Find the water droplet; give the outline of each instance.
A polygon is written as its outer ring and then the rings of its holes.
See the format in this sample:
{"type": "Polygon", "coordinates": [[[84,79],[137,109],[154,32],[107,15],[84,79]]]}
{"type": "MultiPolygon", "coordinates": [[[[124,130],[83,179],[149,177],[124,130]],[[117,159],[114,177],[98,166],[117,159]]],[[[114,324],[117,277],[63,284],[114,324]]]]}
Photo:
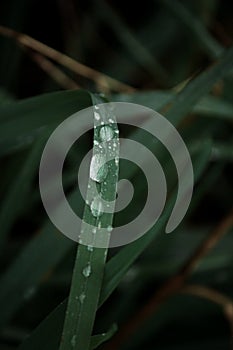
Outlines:
{"type": "Polygon", "coordinates": [[[83,292],[81,295],[80,293],[79,300],[82,305],[84,301],[85,300],[86,296],[83,292]]]}
{"type": "Polygon", "coordinates": [[[100,130],[100,131],[99,135],[101,140],[104,141],[111,141],[109,140],[113,139],[114,135],[114,130],[109,126],[103,126],[100,130]]]}
{"type": "Polygon", "coordinates": [[[106,159],[104,155],[100,154],[94,154],[91,160],[90,169],[90,178],[95,181],[100,183],[104,181],[108,173],[108,166],[105,161],[106,161],[106,159]]]}
{"type": "Polygon", "coordinates": [[[99,142],[96,140],[94,140],[94,145],[99,145],[99,142]]]}
{"type": "Polygon", "coordinates": [[[71,346],[74,348],[76,345],[76,340],[77,336],[75,335],[74,335],[71,340],[71,346]]]}
{"type": "Polygon", "coordinates": [[[119,163],[119,157],[116,157],[115,160],[115,164],[118,165],[119,163]]]}
{"type": "Polygon", "coordinates": [[[94,116],[97,121],[100,120],[100,116],[99,113],[94,111],[94,116]]]}
{"type": "Polygon", "coordinates": [[[108,232],[111,232],[113,230],[112,226],[108,226],[107,229],[108,232]]]}
{"type": "Polygon", "coordinates": [[[91,267],[89,262],[86,267],[83,269],[82,273],[84,277],[88,278],[90,276],[91,272],[91,267]]]}
{"type": "Polygon", "coordinates": [[[90,207],[92,215],[95,217],[99,217],[103,214],[104,210],[103,204],[99,197],[100,196],[96,196],[93,200],[90,207]]]}
{"type": "Polygon", "coordinates": [[[109,121],[109,123],[114,123],[114,120],[110,118],[109,121]]]}
{"type": "Polygon", "coordinates": [[[93,251],[93,246],[92,245],[88,245],[87,248],[88,251],[91,252],[93,251]]]}

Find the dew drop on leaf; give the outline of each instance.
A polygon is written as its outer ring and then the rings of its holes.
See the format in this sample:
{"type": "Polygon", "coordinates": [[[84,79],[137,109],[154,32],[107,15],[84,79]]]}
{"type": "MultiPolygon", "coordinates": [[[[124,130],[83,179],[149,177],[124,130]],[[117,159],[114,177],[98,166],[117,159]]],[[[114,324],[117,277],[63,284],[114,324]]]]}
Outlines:
{"type": "Polygon", "coordinates": [[[108,166],[106,163],[106,159],[104,155],[102,154],[94,154],[91,160],[90,169],[90,178],[94,181],[98,182],[99,183],[103,182],[107,176],[108,172],[108,166]]]}
{"type": "Polygon", "coordinates": [[[100,130],[100,131],[99,135],[101,140],[104,141],[109,141],[114,138],[114,130],[109,126],[103,126],[100,130]]]}
{"type": "Polygon", "coordinates": [[[91,212],[94,217],[101,217],[99,216],[103,215],[104,209],[103,204],[99,197],[100,196],[96,196],[93,200],[90,206],[91,212]]]}
{"type": "Polygon", "coordinates": [[[82,272],[83,276],[87,278],[90,276],[91,272],[91,267],[89,262],[86,267],[85,266],[82,272]]]}

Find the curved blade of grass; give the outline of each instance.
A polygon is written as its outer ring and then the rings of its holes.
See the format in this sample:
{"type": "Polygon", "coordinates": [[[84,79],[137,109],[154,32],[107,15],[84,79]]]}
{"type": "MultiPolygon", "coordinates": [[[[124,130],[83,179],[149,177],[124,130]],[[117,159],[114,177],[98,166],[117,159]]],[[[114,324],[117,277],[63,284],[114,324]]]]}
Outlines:
{"type": "MultiPolygon", "coordinates": [[[[61,342],[60,346],[60,350],[75,349],[89,349],[91,340],[91,336],[98,304],[104,271],[107,252],[107,248],[95,248],[95,246],[108,246],[108,242],[110,238],[110,234],[101,234],[98,228],[112,226],[113,214],[104,214],[101,216],[94,217],[90,209],[89,205],[85,205],[82,228],[84,235],[92,235],[93,242],[93,246],[89,247],[83,245],[79,245],[73,273],[71,287],[66,314],[61,342]],[[87,223],[97,227],[94,233],[88,231],[91,229],[84,224],[87,223]]],[[[108,167],[108,174],[104,181],[99,184],[100,192],[106,201],[114,201],[116,197],[116,192],[118,177],[118,165],[114,160],[110,160],[108,167]]],[[[103,124],[109,124],[108,119],[110,114],[114,122],[114,127],[111,123],[111,128],[116,131],[117,129],[114,113],[107,109],[103,104],[97,109],[103,124]]],[[[94,124],[95,128],[94,135],[94,140],[93,155],[99,154],[99,147],[94,144],[100,142],[98,125],[94,117],[94,124]]],[[[93,198],[93,186],[96,186],[92,179],[89,179],[87,194],[87,198],[93,198]]],[[[119,146],[112,151],[106,146],[105,153],[114,152],[114,157],[119,157],[119,146]]],[[[113,133],[117,143],[118,138],[117,133],[113,133]]],[[[94,100],[94,104],[99,103],[98,99],[94,100]]]]}
{"type": "Polygon", "coordinates": [[[229,103],[226,103],[226,110],[224,101],[221,100],[222,104],[217,98],[216,103],[211,109],[210,105],[215,98],[207,97],[202,101],[203,96],[207,94],[214,84],[217,81],[223,78],[233,67],[233,47],[227,50],[226,50],[221,59],[214,65],[195,78],[189,81],[182,91],[176,95],[170,96],[166,93],[162,92],[158,92],[138,93],[130,95],[120,95],[112,96],[116,102],[118,99],[138,103],[140,103],[149,107],[162,110],[168,103],[171,104],[170,109],[165,113],[167,118],[176,126],[196,105],[196,112],[207,112],[208,109],[211,114],[215,112],[215,106],[218,111],[218,116],[225,116],[227,120],[228,118],[231,119],[231,108],[229,107],[229,103]]]}
{"type": "Polygon", "coordinates": [[[0,106],[0,122],[1,126],[0,131],[0,156],[11,152],[20,147],[30,144],[36,138],[37,134],[42,132],[44,127],[50,124],[57,124],[74,113],[92,105],[90,94],[87,91],[66,91],[47,94],[17,102],[0,106]]]}
{"type": "Polygon", "coordinates": [[[224,100],[220,98],[209,96],[205,96],[199,103],[198,102],[194,108],[194,112],[208,117],[213,117],[221,119],[229,120],[233,120],[233,105],[227,101],[224,100]]]}
{"type": "MultiPolygon", "coordinates": [[[[139,92],[128,95],[126,94],[117,94],[112,96],[112,100],[119,102],[128,102],[140,104],[155,110],[160,110],[168,104],[175,98],[175,94],[170,91],[148,91],[144,92],[139,92]]],[[[192,111],[195,113],[203,116],[212,117],[229,120],[233,120],[233,106],[230,102],[225,100],[221,98],[210,96],[206,96],[202,98],[196,104],[192,106],[192,111]]]]}
{"type": "Polygon", "coordinates": [[[90,350],[93,350],[97,348],[103,343],[107,341],[116,333],[117,329],[117,325],[115,324],[113,324],[110,329],[106,332],[98,335],[95,335],[91,337],[91,341],[90,350]]]}
{"type": "Polygon", "coordinates": [[[226,50],[224,54],[220,60],[214,65],[202,73],[197,77],[189,82],[179,94],[175,96],[172,102],[171,108],[165,113],[167,118],[177,125],[183,118],[204,95],[208,93],[211,88],[216,81],[224,77],[233,67],[233,47],[229,48],[231,49],[226,50]]]}

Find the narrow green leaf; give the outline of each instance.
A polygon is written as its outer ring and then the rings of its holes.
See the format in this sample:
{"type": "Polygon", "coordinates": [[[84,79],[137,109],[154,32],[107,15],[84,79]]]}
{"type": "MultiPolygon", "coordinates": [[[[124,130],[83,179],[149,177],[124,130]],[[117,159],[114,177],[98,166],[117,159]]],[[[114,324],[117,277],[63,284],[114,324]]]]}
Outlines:
{"type": "MultiPolygon", "coordinates": [[[[94,164],[95,157],[103,157],[102,148],[105,147],[105,156],[111,156],[114,151],[114,158],[119,157],[119,145],[110,151],[107,143],[108,139],[101,138],[99,123],[94,117],[94,137],[93,156],[90,168],[90,176],[86,198],[92,198],[85,207],[81,229],[80,241],[87,236],[93,237],[89,246],[80,244],[78,248],[76,260],[74,268],[66,315],[60,347],[60,350],[73,349],[88,349],[90,345],[92,331],[96,314],[105,266],[105,262],[107,254],[107,248],[95,248],[98,247],[108,247],[110,236],[106,229],[112,226],[113,214],[100,213],[100,199],[93,196],[94,190],[97,185],[96,181],[100,183],[98,185],[100,192],[100,196],[107,201],[114,201],[116,197],[116,193],[118,177],[118,165],[113,159],[105,165],[108,171],[104,177],[100,173],[101,169],[98,164],[94,164]],[[101,149],[98,145],[102,140],[101,149]],[[102,235],[101,228],[105,228],[102,235]]],[[[112,137],[118,145],[117,125],[114,114],[109,107],[99,106],[94,113],[98,113],[100,120],[105,124],[100,128],[109,128],[112,132],[112,137]],[[109,124],[109,115],[115,124],[109,124]]],[[[94,99],[94,106],[99,103],[99,99],[94,99]]]]}
{"type": "Polygon", "coordinates": [[[204,116],[213,117],[221,119],[229,120],[233,120],[233,105],[227,101],[224,100],[220,98],[210,96],[206,96],[198,102],[194,108],[194,112],[200,114],[204,116]]]}
{"type": "Polygon", "coordinates": [[[167,118],[177,125],[189,111],[191,111],[193,107],[204,95],[208,93],[211,88],[216,81],[224,77],[233,67],[233,47],[227,50],[219,61],[219,62],[214,65],[189,82],[185,87],[178,95],[174,97],[171,107],[166,114],[167,118]]]}
{"type": "Polygon", "coordinates": [[[32,143],[38,133],[41,133],[47,125],[54,125],[54,129],[60,122],[74,113],[92,105],[90,95],[87,91],[78,90],[80,91],[68,91],[52,93],[39,96],[28,99],[18,102],[0,106],[0,121],[1,125],[0,132],[0,155],[4,155],[16,149],[32,143]]]}
{"type": "Polygon", "coordinates": [[[107,341],[116,333],[117,329],[117,325],[115,324],[113,324],[110,329],[106,332],[101,334],[92,336],[91,339],[90,350],[93,350],[97,348],[103,343],[107,341]]]}
{"type": "MultiPolygon", "coordinates": [[[[158,111],[160,110],[168,104],[174,99],[176,95],[171,91],[161,91],[153,91],[139,92],[128,95],[126,94],[117,94],[112,96],[112,100],[119,102],[128,102],[140,104],[158,111]]],[[[226,120],[233,120],[233,105],[227,101],[221,98],[217,97],[209,96],[204,96],[206,97],[201,97],[199,101],[192,105],[190,110],[194,113],[202,116],[213,117],[226,120]]],[[[170,114],[171,122],[173,122],[172,116],[170,114]]]]}

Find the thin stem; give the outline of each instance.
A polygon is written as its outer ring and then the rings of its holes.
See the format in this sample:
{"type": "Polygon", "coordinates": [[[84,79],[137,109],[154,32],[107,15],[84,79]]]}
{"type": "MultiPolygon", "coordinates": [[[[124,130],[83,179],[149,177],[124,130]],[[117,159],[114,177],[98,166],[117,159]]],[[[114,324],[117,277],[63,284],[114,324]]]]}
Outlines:
{"type": "Polygon", "coordinates": [[[62,70],[57,67],[50,61],[43,56],[39,54],[35,53],[31,53],[30,55],[34,62],[37,63],[40,68],[51,77],[54,81],[58,83],[62,88],[70,90],[79,89],[80,87],[77,83],[65,74],[62,70]]]}
{"type": "Polygon", "coordinates": [[[130,86],[119,81],[106,75],[91,68],[48,46],[40,42],[29,36],[4,26],[0,26],[0,34],[11,38],[15,40],[19,44],[25,47],[35,51],[53,60],[63,66],[69,69],[77,74],[86,78],[94,81],[98,87],[99,86],[105,89],[109,89],[115,91],[128,92],[132,92],[136,90],[130,86]]]}

